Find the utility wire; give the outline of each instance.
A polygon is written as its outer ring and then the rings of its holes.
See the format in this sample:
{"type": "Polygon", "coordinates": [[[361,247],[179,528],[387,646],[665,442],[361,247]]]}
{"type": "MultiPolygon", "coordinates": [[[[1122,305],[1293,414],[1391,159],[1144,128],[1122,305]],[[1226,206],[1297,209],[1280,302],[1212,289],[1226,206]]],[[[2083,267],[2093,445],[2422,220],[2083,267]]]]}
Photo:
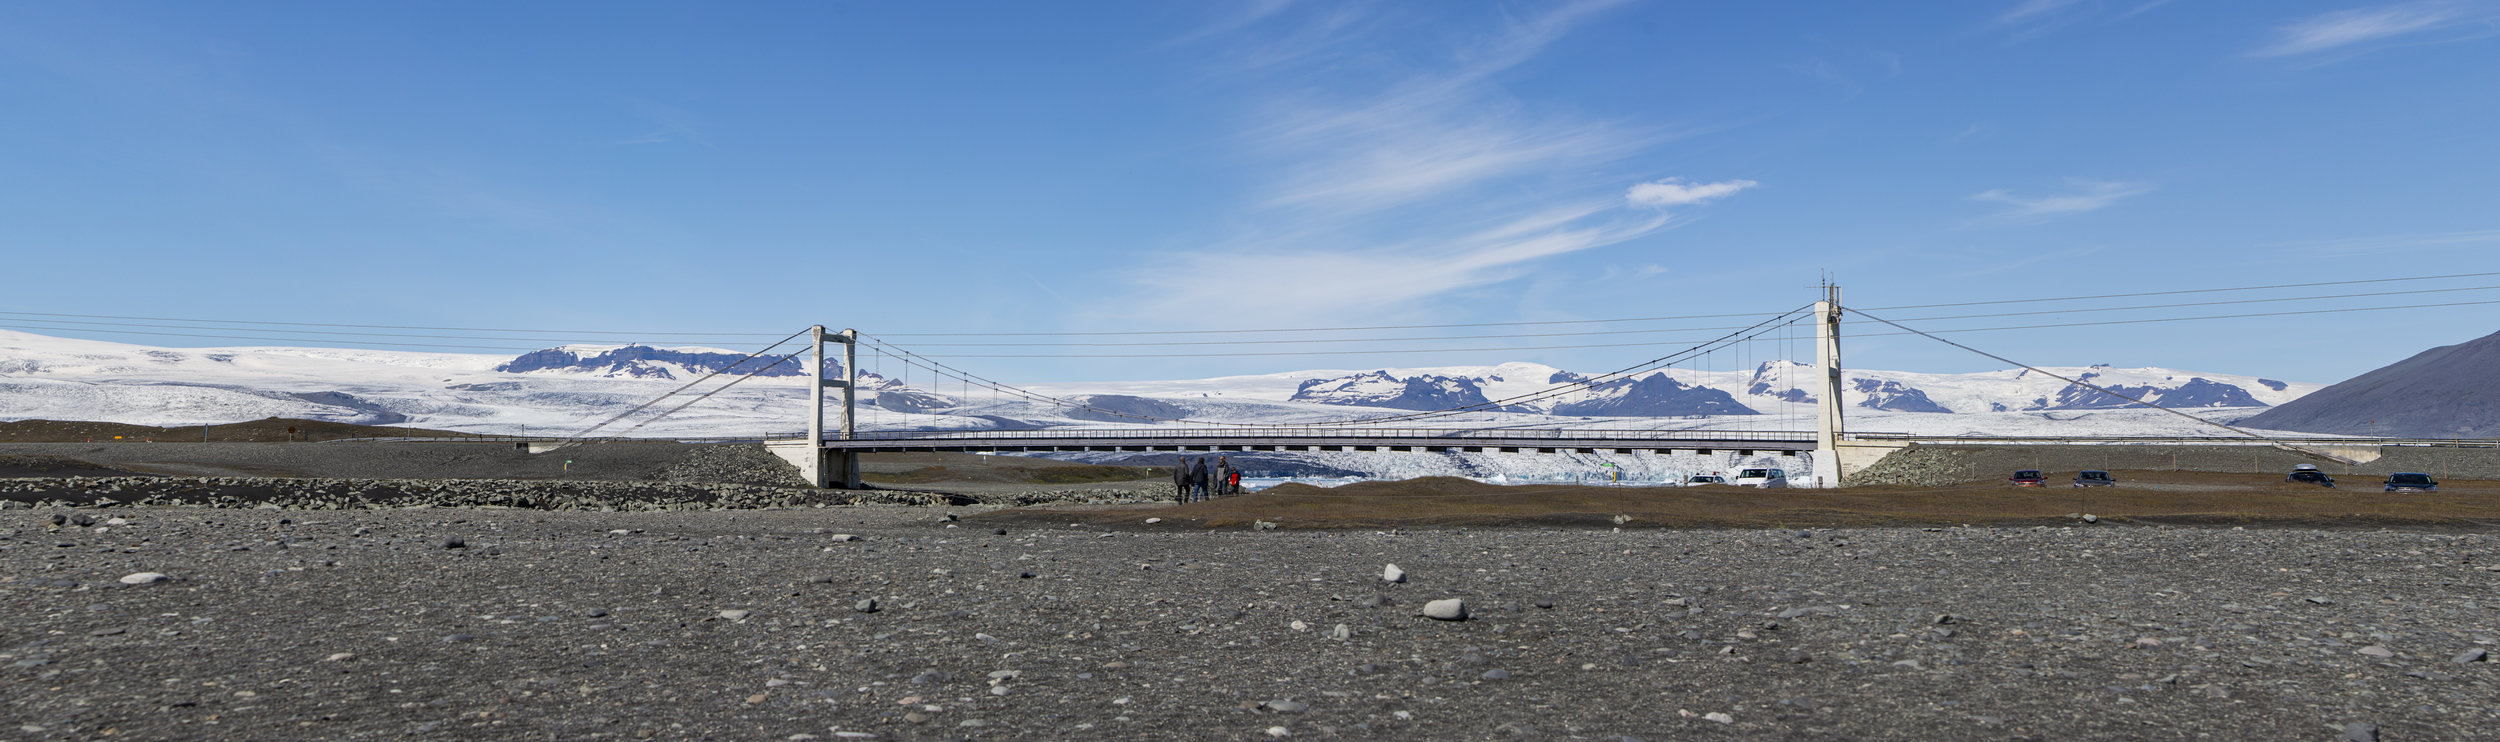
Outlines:
{"type": "MultiPolygon", "coordinates": [[[[193,323],[184,325],[115,325],[172,329],[228,329],[240,332],[262,332],[286,334],[344,334],[278,329],[288,327],[412,330],[471,333],[500,333],[533,335],[709,338],[771,338],[771,333],[724,332],[570,330],[236,320],[71,313],[0,311],[0,317],[23,317],[56,325],[93,320],[193,323]],[[201,327],[197,325],[246,325],[232,328],[201,327]]],[[[1532,327],[1751,317],[1762,316],[1761,312],[1605,319],[1253,329],[1036,333],[896,333],[888,337],[1038,337],[1220,335],[1298,332],[1339,332],[1385,330],[1502,327],[1532,327]]],[[[1873,307],[1884,310],[1978,306],[2370,284],[2500,276],[2500,271],[2450,274],[2129,293],[1873,307]]],[[[293,341],[298,339],[255,336],[126,331],[122,334],[254,340],[293,341]]],[[[530,349],[465,345],[368,342],[361,345],[518,350],[530,349]]],[[[529,338],[480,337],[467,335],[394,335],[417,338],[497,340],[533,340],[529,338]]],[[[1363,342],[1368,340],[1315,339],[1300,341],[1236,341],[1232,342],[1363,342]]],[[[1675,330],[1614,331],[1625,334],[1675,330]]],[[[1603,334],[1593,333],[1548,333],[1544,335],[1603,334]]],[[[2327,297],[2296,297],[2284,301],[2327,297]]],[[[1451,337],[1513,337],[1504,335],[1451,337]]],[[[1691,330],[1717,330],[1722,328],[1687,328],[1691,330]]],[[[2109,311],[2104,309],[2076,309],[2080,311],[2109,311]]],[[[44,327],[74,331],[78,328],[44,327]]],[[[2441,291],[2473,289],[2431,289],[2441,291]]]]}
{"type": "Polygon", "coordinates": [[[672,396],[683,392],[705,381],[766,353],[809,331],[801,330],[786,337],[761,350],[752,353],[736,362],[715,370],[687,384],[581,431],[563,440],[554,448],[559,449],[576,445],[589,434],[634,414],[672,396]]]}
{"type": "MultiPolygon", "coordinates": [[[[1984,314],[1907,318],[1903,321],[1927,321],[2045,315],[2058,315],[2088,312],[2132,311],[2141,310],[2308,301],[2354,298],[2385,297],[2384,293],[2367,293],[2213,301],[2112,307],[2092,307],[2024,312],[2003,312],[1984,314]]],[[[2406,295],[2496,290],[2499,286],[2478,286],[2409,290],[2406,295]]]]}
{"type": "Polygon", "coordinates": [[[515,328],[484,328],[354,324],[243,320],[208,320],[196,318],[178,318],[87,314],[0,311],[0,316],[17,316],[193,322],[224,324],[348,328],[361,329],[391,329],[572,335],[689,336],[732,337],[771,337],[769,333],[711,332],[671,332],[519,329],[515,328]]]}
{"type": "Polygon", "coordinates": [[[2163,291],[2064,297],[2033,298],[1971,302],[1873,307],[1877,310],[1916,309],[2059,301],[2066,301],[2170,295],[2261,290],[2433,280],[2477,277],[2500,276],[2500,271],[2423,276],[2282,284],[2258,286],[2163,291]]]}
{"type": "MultiPolygon", "coordinates": [[[[2072,384],[2185,418],[2195,422],[2271,443],[2278,447],[2326,456],[2318,452],[2302,449],[2277,439],[2234,426],[2205,419],[2183,412],[2151,403],[2140,398],[2059,374],[1966,345],[1869,314],[1865,310],[1842,308],[1844,310],[1896,328],[1910,334],[1914,334],[2072,384]]],[[[2343,461],[2342,457],[2328,456],[2343,461]]]]}
{"type": "MultiPolygon", "coordinates": [[[[2026,325],[1936,330],[1938,334],[2038,329],[2158,323],[2223,319],[2274,317],[2281,316],[2449,307],[2500,304],[2500,300],[2482,301],[2310,310],[2292,310],[2272,312],[2201,316],[2026,325]]],[[[1892,332],[1888,333],[1856,333],[1851,337],[1876,337],[1927,333],[1892,332]]]]}
{"type": "Polygon", "coordinates": [[[764,372],[794,359],[808,350],[800,350],[783,356],[778,360],[761,368],[745,372],[725,384],[639,423],[628,429],[619,433],[614,437],[625,437],[647,425],[665,418],[749,379],[756,378],[764,372]]]}

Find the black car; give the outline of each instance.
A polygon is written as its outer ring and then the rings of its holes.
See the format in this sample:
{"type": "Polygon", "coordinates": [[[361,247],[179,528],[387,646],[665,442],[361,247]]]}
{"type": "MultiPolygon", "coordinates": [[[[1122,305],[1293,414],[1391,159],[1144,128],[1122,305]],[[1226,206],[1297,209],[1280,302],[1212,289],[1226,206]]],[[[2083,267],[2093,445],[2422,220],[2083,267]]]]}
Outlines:
{"type": "Polygon", "coordinates": [[[2384,491],[2389,492],[2409,491],[2414,492],[2437,492],[2437,484],[2429,475],[2422,473],[2392,473],[2384,484],[2384,491]]]}
{"type": "Polygon", "coordinates": [[[2109,472],[2098,470],[2087,470],[2079,473],[2073,480],[2073,487],[2115,486],[2117,482],[2109,472]]]}
{"type": "Polygon", "coordinates": [[[2303,464],[2298,466],[2287,475],[2285,482],[2312,484],[2332,488],[2336,486],[2333,479],[2312,465],[2303,464]]]}

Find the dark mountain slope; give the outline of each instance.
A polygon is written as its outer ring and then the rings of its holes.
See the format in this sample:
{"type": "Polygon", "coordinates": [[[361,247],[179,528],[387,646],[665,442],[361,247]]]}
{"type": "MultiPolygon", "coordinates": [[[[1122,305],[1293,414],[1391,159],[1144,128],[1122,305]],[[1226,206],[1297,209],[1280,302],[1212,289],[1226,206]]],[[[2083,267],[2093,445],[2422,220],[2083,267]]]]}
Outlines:
{"type": "Polygon", "coordinates": [[[2286,403],[2239,423],[2247,427],[2325,433],[2434,438],[2500,438],[2500,332],[2464,343],[2435,348],[2286,403]]]}

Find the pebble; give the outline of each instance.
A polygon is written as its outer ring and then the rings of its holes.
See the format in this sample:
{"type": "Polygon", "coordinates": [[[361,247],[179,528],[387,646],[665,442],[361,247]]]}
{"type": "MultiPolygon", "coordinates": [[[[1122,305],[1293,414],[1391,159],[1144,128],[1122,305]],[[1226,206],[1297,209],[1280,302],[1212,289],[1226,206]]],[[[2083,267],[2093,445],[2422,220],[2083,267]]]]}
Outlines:
{"type": "Polygon", "coordinates": [[[349,661],[355,659],[357,655],[350,652],[339,652],[325,656],[322,661],[327,662],[340,662],[349,661]]]}
{"type": "Polygon", "coordinates": [[[851,534],[844,533],[842,534],[832,534],[828,539],[835,542],[853,542],[861,540],[858,536],[851,534]]]}
{"type": "Polygon", "coordinates": [[[454,633],[443,638],[444,643],[461,643],[474,640],[473,635],[454,633]]]}
{"type": "Polygon", "coordinates": [[[1305,711],[1309,708],[1307,704],[1288,700],[1272,700],[1261,704],[1267,709],[1285,713],[1296,713],[1305,711]]]}
{"type": "Polygon", "coordinates": [[[1394,583],[1404,583],[1406,580],[1406,572],[1394,564],[1387,564],[1383,571],[1381,579],[1385,582],[1394,583]]]}
{"type": "Polygon", "coordinates": [[[1424,607],[1422,613],[1425,617],[1437,620],[1450,621],[1456,621],[1465,620],[1468,616],[1466,607],[1462,599],[1452,598],[1430,601],[1424,607]]]}
{"type": "Polygon", "coordinates": [[[2343,730],[2343,738],[2348,742],[2376,742],[2380,739],[2379,730],[2376,724],[2366,721],[2355,721],[2345,726],[2343,730]]]}
{"type": "Polygon", "coordinates": [[[872,598],[865,598],[856,602],[854,606],[855,611],[862,613],[876,613],[879,609],[878,602],[872,598]]]}
{"type": "Polygon", "coordinates": [[[722,610],[717,614],[720,618],[734,621],[743,620],[752,615],[752,611],[740,609],[722,610]]]}
{"type": "Polygon", "coordinates": [[[2470,648],[2453,657],[2451,661],[2460,664],[2464,664],[2487,661],[2488,655],[2487,650],[2480,648],[2470,648]]]}
{"type": "Polygon", "coordinates": [[[1161,523],[1163,519],[1156,517],[1145,519],[1144,523],[1150,525],[1161,523]]]}
{"type": "Polygon", "coordinates": [[[1511,678],[1511,674],[1504,670],[1496,668],[1486,671],[1479,676],[1481,680],[1496,681],[1507,680],[1511,678]]]}
{"type": "Polygon", "coordinates": [[[448,549],[461,549],[466,547],[465,539],[458,537],[451,537],[444,540],[441,544],[441,548],[448,549]]]}
{"type": "Polygon", "coordinates": [[[1333,629],[1327,634],[1328,638],[1339,641],[1345,641],[1350,639],[1351,635],[1350,627],[1346,624],[1339,623],[1335,625],[1333,629]]]}
{"type": "Polygon", "coordinates": [[[171,579],[168,575],[156,572],[139,572],[130,574],[120,578],[119,582],[126,585],[140,585],[167,581],[171,579]]]}
{"type": "Polygon", "coordinates": [[[1724,712],[1710,712],[1703,715],[1703,719],[1722,724],[1732,724],[1734,720],[1732,716],[1724,712]]]}
{"type": "Polygon", "coordinates": [[[1286,737],[1291,736],[1291,732],[1287,727],[1279,725],[1268,727],[1264,732],[1271,737],[1286,737]]]}
{"type": "Polygon", "coordinates": [[[2099,520],[2098,516],[2093,514],[2084,514],[2081,519],[2084,522],[2088,524],[2097,523],[2099,520]]]}
{"type": "Polygon", "coordinates": [[[2355,651],[2359,654],[2379,658],[2391,658],[2395,653],[2391,650],[2385,647],[2377,645],[2369,645],[2355,651]]]}
{"type": "MultiPolygon", "coordinates": [[[[1279,523],[1261,520],[1254,520],[1253,530],[1264,531],[1275,530],[1280,527],[1279,523]]],[[[1276,730],[1271,729],[1271,734],[1276,730]]]]}

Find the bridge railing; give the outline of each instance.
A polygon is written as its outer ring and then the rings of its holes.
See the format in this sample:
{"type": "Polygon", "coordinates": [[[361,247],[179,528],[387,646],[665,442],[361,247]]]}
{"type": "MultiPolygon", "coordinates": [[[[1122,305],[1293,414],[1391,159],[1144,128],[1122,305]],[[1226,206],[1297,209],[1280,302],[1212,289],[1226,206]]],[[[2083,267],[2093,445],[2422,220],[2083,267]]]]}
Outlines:
{"type": "Polygon", "coordinates": [[[1155,428],[1069,428],[1019,430],[861,431],[849,439],[857,441],[932,441],[955,440],[1001,441],[1026,440],[1098,440],[1103,441],[1201,439],[1214,440],[1265,439],[1370,439],[1474,441],[1484,440],[1619,441],[1793,441],[1813,438],[1809,431],[1497,428],[1491,429],[1416,428],[1319,428],[1292,426],[1288,427],[1155,428]]]}

